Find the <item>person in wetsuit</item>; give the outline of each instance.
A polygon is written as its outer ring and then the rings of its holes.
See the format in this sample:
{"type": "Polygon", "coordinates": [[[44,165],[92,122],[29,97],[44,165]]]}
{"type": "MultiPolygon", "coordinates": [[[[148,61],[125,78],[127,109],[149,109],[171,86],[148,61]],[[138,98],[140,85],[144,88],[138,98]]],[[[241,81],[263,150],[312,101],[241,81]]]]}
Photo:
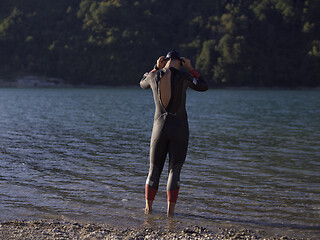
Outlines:
{"type": "Polygon", "coordinates": [[[186,157],[189,137],[189,131],[187,118],[187,114],[185,106],[186,102],[186,91],[188,87],[197,91],[206,91],[208,86],[204,79],[193,68],[189,59],[180,56],[180,53],[176,51],[170,51],[166,57],[161,56],[157,61],[157,63],[151,72],[145,74],[140,82],[141,88],[145,89],[152,88],[155,105],[154,121],[150,145],[150,167],[145,186],[145,192],[146,204],[145,213],[148,214],[152,212],[152,204],[158,189],[160,176],[163,169],[167,154],[169,154],[169,173],[167,185],[167,193],[168,207],[167,212],[168,216],[173,216],[180,185],[180,173],[186,157]],[[189,73],[179,70],[182,65],[189,71],[189,73]]]}

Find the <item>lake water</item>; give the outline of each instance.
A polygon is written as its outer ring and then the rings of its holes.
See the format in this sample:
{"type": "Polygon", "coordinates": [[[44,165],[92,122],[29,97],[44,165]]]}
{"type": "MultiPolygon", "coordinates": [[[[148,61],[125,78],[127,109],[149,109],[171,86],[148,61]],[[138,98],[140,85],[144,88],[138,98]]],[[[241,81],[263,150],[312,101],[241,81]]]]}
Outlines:
{"type": "MultiPolygon", "coordinates": [[[[0,89],[0,220],[47,218],[66,218],[102,222],[117,221],[124,225],[141,224],[150,221],[156,224],[166,224],[166,193],[167,165],[163,171],[158,194],[154,204],[154,213],[152,217],[143,215],[144,201],[144,186],[148,170],[148,155],[154,108],[151,92],[135,88],[127,89],[111,88],[107,89],[0,89]]],[[[176,221],[210,226],[231,225],[250,225],[263,228],[276,228],[315,237],[320,231],[320,91],[248,90],[210,90],[204,93],[188,91],[187,107],[189,119],[190,135],[189,151],[181,175],[181,188],[176,211],[176,221]]]]}

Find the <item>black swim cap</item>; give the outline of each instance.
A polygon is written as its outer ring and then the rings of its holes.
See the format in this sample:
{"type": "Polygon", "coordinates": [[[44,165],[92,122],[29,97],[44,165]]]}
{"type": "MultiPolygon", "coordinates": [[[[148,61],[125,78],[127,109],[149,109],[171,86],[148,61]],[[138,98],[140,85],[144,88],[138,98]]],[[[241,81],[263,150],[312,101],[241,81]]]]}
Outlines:
{"type": "Polygon", "coordinates": [[[166,56],[164,59],[165,60],[171,59],[175,59],[183,61],[183,59],[181,59],[181,56],[179,52],[174,50],[175,51],[170,51],[166,56]]]}

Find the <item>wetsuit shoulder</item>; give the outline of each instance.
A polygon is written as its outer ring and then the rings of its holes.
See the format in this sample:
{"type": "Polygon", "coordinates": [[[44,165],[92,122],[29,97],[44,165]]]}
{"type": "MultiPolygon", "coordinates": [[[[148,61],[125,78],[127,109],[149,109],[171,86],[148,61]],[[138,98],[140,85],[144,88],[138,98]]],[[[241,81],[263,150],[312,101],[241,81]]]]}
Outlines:
{"type": "Polygon", "coordinates": [[[184,79],[188,81],[191,81],[193,77],[192,76],[192,75],[187,72],[183,71],[180,71],[181,74],[184,79]]]}

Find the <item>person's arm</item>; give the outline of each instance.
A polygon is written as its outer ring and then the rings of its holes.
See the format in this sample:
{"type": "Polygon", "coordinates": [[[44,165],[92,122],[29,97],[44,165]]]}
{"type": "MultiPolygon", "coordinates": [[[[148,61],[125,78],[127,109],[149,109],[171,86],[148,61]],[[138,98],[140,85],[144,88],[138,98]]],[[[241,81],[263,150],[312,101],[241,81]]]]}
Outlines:
{"type": "Polygon", "coordinates": [[[140,81],[140,86],[142,89],[146,89],[150,88],[150,84],[148,78],[148,77],[151,72],[150,73],[146,72],[143,76],[141,80],[140,81]]]}
{"type": "Polygon", "coordinates": [[[208,85],[201,75],[193,68],[189,59],[183,58],[182,59],[184,60],[183,65],[189,72],[191,75],[189,82],[189,88],[190,86],[193,90],[200,91],[207,91],[208,89],[208,85]]]}
{"type": "Polygon", "coordinates": [[[150,88],[150,84],[148,80],[148,76],[153,72],[161,69],[165,66],[166,61],[162,60],[164,59],[164,56],[162,56],[158,58],[157,62],[154,67],[154,69],[149,72],[146,72],[143,76],[143,77],[140,82],[140,87],[144,89],[146,89],[150,88]]]}

